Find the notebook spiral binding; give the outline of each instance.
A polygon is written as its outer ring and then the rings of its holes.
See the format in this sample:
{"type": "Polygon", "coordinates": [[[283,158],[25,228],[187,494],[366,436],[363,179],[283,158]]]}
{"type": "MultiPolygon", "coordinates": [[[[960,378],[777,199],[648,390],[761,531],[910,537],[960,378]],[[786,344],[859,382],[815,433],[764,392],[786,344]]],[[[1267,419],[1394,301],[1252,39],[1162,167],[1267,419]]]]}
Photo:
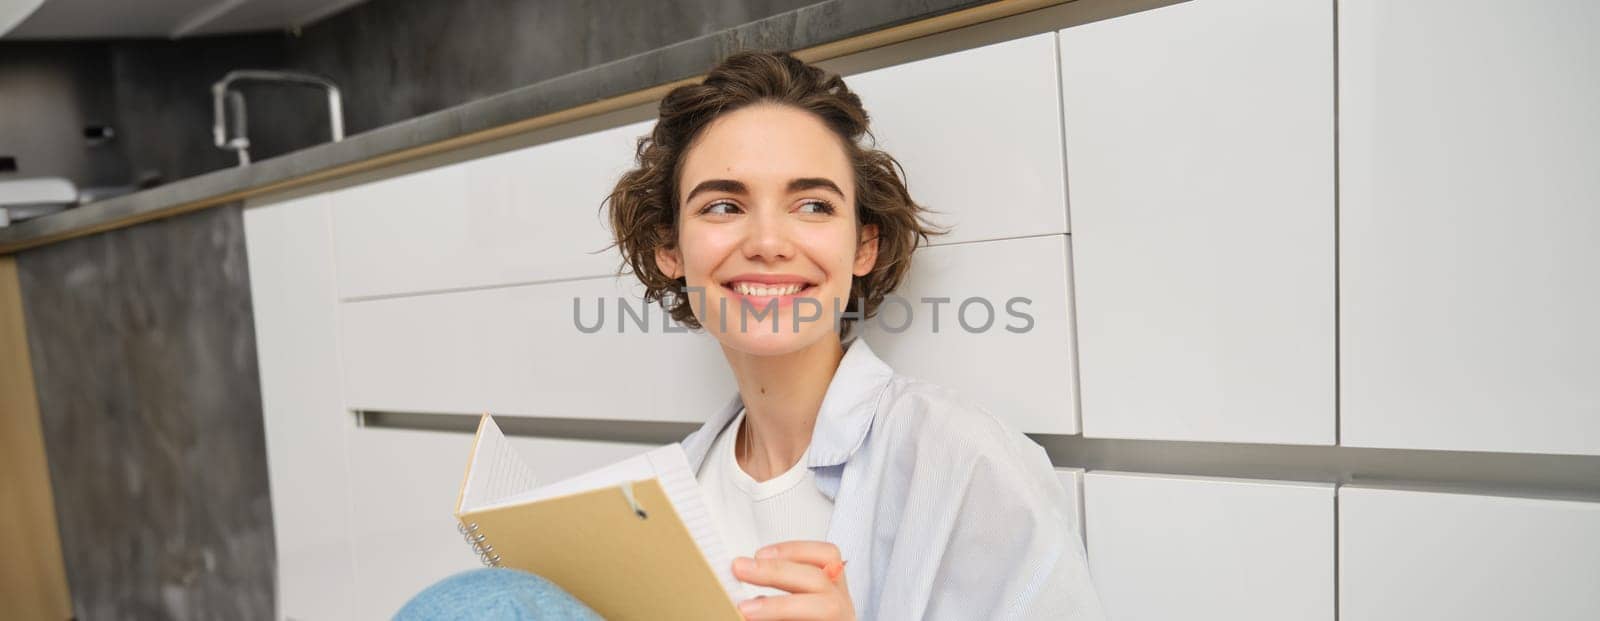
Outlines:
{"type": "Polygon", "coordinates": [[[478,556],[480,561],[484,566],[495,567],[501,567],[501,557],[494,553],[494,547],[486,542],[486,537],[480,532],[477,523],[460,522],[457,526],[458,531],[478,556]]]}

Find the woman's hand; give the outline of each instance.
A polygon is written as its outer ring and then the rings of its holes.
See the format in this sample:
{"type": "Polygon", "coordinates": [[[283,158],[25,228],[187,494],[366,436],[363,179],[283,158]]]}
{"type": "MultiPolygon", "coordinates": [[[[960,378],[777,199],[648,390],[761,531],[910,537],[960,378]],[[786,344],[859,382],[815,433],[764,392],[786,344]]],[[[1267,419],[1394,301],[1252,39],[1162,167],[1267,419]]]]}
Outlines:
{"type": "Polygon", "coordinates": [[[843,565],[838,548],[831,543],[816,541],[790,541],[765,547],[758,551],[755,558],[739,557],[733,563],[734,576],[743,582],[780,589],[790,594],[780,596],[753,598],[739,604],[740,613],[748,620],[787,619],[825,620],[856,620],[855,614],[842,569],[843,565]]]}

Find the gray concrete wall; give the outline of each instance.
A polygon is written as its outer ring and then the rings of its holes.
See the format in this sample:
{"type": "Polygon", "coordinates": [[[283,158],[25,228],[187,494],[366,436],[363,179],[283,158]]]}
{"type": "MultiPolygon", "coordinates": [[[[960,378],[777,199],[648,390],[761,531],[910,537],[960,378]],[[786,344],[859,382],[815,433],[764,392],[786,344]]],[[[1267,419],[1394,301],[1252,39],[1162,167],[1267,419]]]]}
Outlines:
{"type": "MultiPolygon", "coordinates": [[[[267,33],[182,39],[66,42],[0,42],[0,155],[15,155],[25,169],[9,176],[65,175],[81,184],[114,185],[153,175],[171,182],[237,164],[234,155],[212,146],[210,85],[230,70],[242,68],[293,69],[331,76],[344,92],[346,133],[354,134],[809,5],[817,0],[706,0],[662,2],[627,0],[372,0],[293,33],[267,33]],[[91,154],[80,137],[83,123],[112,123],[120,136],[111,147],[91,154]],[[108,162],[92,170],[90,156],[108,162]]],[[[325,100],[316,90],[276,85],[246,85],[253,159],[264,160],[328,140],[325,100]]]]}
{"type": "Polygon", "coordinates": [[[42,424],[67,576],[78,619],[271,619],[274,615],[275,555],[252,310],[240,207],[234,204],[20,252],[17,261],[42,424]]]}
{"type": "Polygon", "coordinates": [[[109,60],[101,45],[46,43],[21,45],[0,43],[0,157],[15,158],[15,171],[0,170],[0,179],[45,176],[65,176],[82,185],[110,184],[128,178],[127,163],[121,151],[111,144],[101,148],[88,148],[81,133],[88,124],[113,124],[116,116],[109,60]]]}

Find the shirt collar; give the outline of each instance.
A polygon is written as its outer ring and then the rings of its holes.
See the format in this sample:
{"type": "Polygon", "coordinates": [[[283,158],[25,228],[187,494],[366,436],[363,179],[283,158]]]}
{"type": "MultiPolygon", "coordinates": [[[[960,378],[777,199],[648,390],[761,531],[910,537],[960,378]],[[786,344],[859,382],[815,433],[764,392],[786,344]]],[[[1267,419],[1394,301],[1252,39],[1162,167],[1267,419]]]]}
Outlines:
{"type": "MultiPolygon", "coordinates": [[[[807,466],[814,468],[840,465],[846,462],[863,443],[878,408],[879,398],[892,377],[892,369],[875,355],[864,339],[857,337],[846,344],[846,351],[830,382],[819,410],[807,459],[807,466]]],[[[683,441],[683,448],[693,469],[699,470],[716,436],[737,414],[744,405],[737,391],[727,404],[705,424],[683,441]]]]}

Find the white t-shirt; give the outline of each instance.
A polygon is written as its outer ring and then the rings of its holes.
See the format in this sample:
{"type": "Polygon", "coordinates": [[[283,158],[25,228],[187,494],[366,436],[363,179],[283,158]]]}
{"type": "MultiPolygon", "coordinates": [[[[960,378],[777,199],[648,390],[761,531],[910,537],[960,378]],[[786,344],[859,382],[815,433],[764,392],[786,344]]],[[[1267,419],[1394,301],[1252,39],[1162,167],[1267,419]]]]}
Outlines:
{"type": "MultiPolygon", "coordinates": [[[[736,556],[754,557],[755,551],[769,544],[792,540],[826,540],[834,503],[817,488],[812,471],[806,465],[809,448],[789,470],[767,481],[757,482],[739,466],[735,454],[736,437],[746,415],[742,409],[733,421],[717,436],[696,476],[707,504],[717,522],[731,553],[736,556]]],[[[779,595],[784,591],[751,585],[751,595],[779,595]]]]}

